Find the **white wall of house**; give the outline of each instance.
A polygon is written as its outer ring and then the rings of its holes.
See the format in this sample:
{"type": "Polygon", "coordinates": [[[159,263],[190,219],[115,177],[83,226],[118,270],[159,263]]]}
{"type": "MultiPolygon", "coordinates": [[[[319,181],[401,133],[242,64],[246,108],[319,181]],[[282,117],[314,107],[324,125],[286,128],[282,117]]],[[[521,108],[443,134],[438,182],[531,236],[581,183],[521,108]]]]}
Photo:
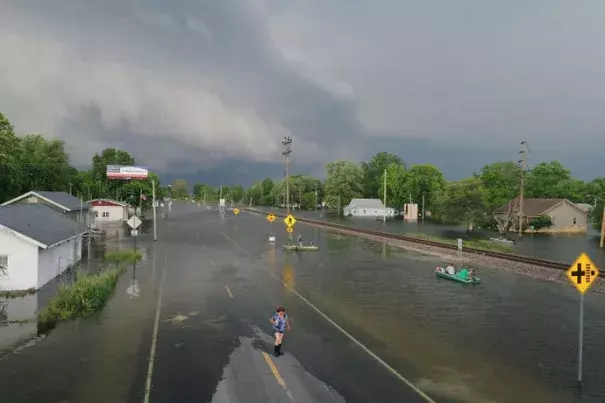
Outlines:
{"type": "MultiPolygon", "coordinates": [[[[343,213],[346,216],[350,215],[355,216],[366,217],[370,217],[383,216],[385,213],[384,208],[372,208],[361,206],[351,206],[353,207],[346,206],[343,213]]],[[[395,215],[395,209],[387,207],[386,211],[386,215],[391,217],[395,215]]]]}
{"type": "Polygon", "coordinates": [[[128,219],[128,208],[124,206],[94,206],[92,207],[94,222],[111,221],[120,221],[128,219]]]}
{"type": "Polygon", "coordinates": [[[31,288],[37,287],[38,255],[38,247],[33,244],[18,237],[8,229],[0,228],[0,257],[8,256],[8,271],[7,275],[0,274],[0,290],[25,290],[31,288]]]}
{"type": "Polygon", "coordinates": [[[70,266],[80,261],[82,248],[82,240],[80,238],[67,241],[46,250],[41,249],[39,254],[38,265],[38,273],[37,288],[41,287],[45,284],[65,271],[70,266]]]}

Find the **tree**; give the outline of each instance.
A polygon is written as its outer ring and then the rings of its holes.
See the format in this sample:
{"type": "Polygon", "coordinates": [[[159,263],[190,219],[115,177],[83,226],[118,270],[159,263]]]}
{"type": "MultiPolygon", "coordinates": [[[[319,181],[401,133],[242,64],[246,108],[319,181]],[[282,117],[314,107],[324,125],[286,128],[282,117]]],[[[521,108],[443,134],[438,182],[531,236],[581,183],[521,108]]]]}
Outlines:
{"type": "Polygon", "coordinates": [[[406,189],[411,196],[413,202],[421,203],[423,195],[425,200],[425,209],[432,210],[444,189],[446,182],[441,171],[436,167],[430,164],[419,164],[411,167],[406,174],[406,189]]]}
{"type": "Polygon", "coordinates": [[[187,196],[188,194],[188,186],[189,188],[187,181],[184,179],[177,179],[173,181],[172,188],[172,194],[174,198],[183,198],[187,196]]]}
{"type": "Polygon", "coordinates": [[[302,195],[302,197],[301,208],[307,210],[311,210],[315,208],[315,203],[316,199],[315,192],[307,192],[302,195]]]}
{"type": "Polygon", "coordinates": [[[124,181],[118,180],[108,180],[106,175],[107,165],[118,165],[131,166],[135,164],[135,159],[126,151],[113,148],[106,148],[99,153],[95,153],[92,159],[92,166],[88,180],[87,186],[92,194],[99,198],[107,197],[112,198],[118,197],[119,198],[123,197],[121,188],[125,185],[124,181]]]}
{"type": "Polygon", "coordinates": [[[4,114],[0,113],[0,203],[4,201],[9,200],[19,195],[21,188],[20,171],[16,161],[17,151],[19,144],[19,138],[15,135],[13,127],[8,119],[4,114]]]}
{"type": "Polygon", "coordinates": [[[486,215],[488,208],[486,193],[482,183],[474,178],[470,178],[458,182],[454,182],[447,185],[443,194],[438,203],[436,211],[436,217],[446,223],[457,224],[466,223],[470,231],[474,228],[476,224],[486,221],[486,215]]]}
{"type": "Polygon", "coordinates": [[[525,197],[534,198],[562,198],[560,184],[571,179],[570,171],[557,161],[550,162],[544,162],[537,165],[526,174],[526,180],[525,197]]]}
{"type": "Polygon", "coordinates": [[[603,217],[604,212],[605,204],[603,200],[601,200],[591,209],[589,218],[591,222],[594,229],[600,233],[602,229],[603,217]]]}
{"type": "Polygon", "coordinates": [[[482,182],[486,192],[486,199],[489,211],[492,211],[504,205],[519,195],[520,179],[521,170],[517,164],[511,161],[505,161],[503,162],[497,162],[484,166],[479,173],[475,174],[475,177],[482,182]]]}
{"type": "MultiPolygon", "coordinates": [[[[407,173],[403,164],[395,163],[389,164],[386,169],[387,173],[387,205],[401,207],[406,202],[406,198],[408,194],[407,179],[407,173]]],[[[380,176],[382,185],[379,187],[380,199],[384,199],[384,173],[380,176]]]]}
{"type": "Polygon", "coordinates": [[[362,162],[361,167],[363,176],[362,183],[363,197],[368,198],[382,198],[382,194],[379,194],[380,190],[383,185],[380,181],[384,174],[384,171],[389,165],[394,164],[401,165],[405,170],[405,165],[399,156],[386,152],[380,152],[374,156],[367,162],[362,162]]]}
{"type": "Polygon", "coordinates": [[[342,207],[348,204],[354,198],[359,198],[363,197],[362,189],[363,171],[359,166],[351,162],[342,160],[337,160],[328,163],[325,167],[326,173],[326,178],[324,190],[326,204],[331,207],[335,207],[339,205],[342,207]]]}

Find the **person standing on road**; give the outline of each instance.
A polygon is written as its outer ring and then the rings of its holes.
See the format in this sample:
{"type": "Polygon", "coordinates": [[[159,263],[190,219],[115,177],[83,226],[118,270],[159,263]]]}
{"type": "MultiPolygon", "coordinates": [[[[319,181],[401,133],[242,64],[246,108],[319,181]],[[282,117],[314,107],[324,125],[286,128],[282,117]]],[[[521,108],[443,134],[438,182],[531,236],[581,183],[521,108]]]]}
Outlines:
{"type": "Polygon", "coordinates": [[[289,331],[291,329],[287,314],[285,312],[285,307],[279,306],[274,314],[270,320],[273,330],[275,338],[274,349],[274,355],[277,356],[282,355],[281,348],[285,331],[289,331]]]}

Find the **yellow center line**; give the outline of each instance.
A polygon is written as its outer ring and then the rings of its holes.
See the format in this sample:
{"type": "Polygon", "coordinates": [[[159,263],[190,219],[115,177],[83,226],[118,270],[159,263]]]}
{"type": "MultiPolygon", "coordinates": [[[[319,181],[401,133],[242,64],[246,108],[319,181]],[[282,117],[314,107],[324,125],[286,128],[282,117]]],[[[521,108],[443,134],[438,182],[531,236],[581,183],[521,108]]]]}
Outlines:
{"type": "Polygon", "coordinates": [[[278,383],[285,389],[287,390],[287,388],[285,382],[279,373],[276,366],[275,365],[269,356],[266,352],[262,352],[264,358],[271,370],[278,383]]]}
{"type": "Polygon", "coordinates": [[[225,285],[225,288],[230,298],[234,298],[232,293],[227,285],[225,285]]]}

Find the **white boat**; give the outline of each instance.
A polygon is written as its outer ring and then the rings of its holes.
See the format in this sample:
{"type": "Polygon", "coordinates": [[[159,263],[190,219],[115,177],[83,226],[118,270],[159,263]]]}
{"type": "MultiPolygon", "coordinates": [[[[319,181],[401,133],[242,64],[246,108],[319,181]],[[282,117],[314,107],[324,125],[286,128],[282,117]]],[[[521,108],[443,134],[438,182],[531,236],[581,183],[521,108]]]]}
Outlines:
{"type": "Polygon", "coordinates": [[[490,241],[497,242],[510,244],[514,244],[514,241],[507,239],[503,237],[493,237],[489,239],[492,240],[490,241]]]}

